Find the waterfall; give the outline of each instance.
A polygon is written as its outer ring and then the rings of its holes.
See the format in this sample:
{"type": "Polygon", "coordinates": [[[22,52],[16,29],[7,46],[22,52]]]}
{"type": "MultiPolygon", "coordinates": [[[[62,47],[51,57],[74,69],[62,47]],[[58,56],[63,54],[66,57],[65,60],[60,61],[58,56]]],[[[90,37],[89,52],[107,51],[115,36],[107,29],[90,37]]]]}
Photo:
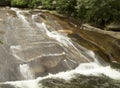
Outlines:
{"type": "Polygon", "coordinates": [[[24,65],[20,65],[20,71],[22,75],[23,75],[25,79],[34,79],[34,77],[33,72],[32,74],[30,67],[26,64],[22,64],[24,65]]]}
{"type": "MultiPolygon", "coordinates": [[[[4,36],[6,41],[5,48],[8,50],[9,54],[12,58],[12,60],[15,60],[15,66],[10,63],[11,67],[16,66],[17,71],[16,74],[19,73],[22,78],[23,76],[23,81],[19,81],[22,79],[18,77],[15,81],[11,79],[10,79],[6,82],[1,83],[1,85],[4,84],[9,84],[15,87],[16,88],[43,88],[43,86],[40,81],[41,81],[48,78],[59,78],[67,80],[73,79],[75,74],[79,74],[89,76],[89,75],[100,76],[103,74],[115,80],[120,80],[120,71],[112,68],[103,60],[103,65],[105,62],[106,66],[103,66],[100,62],[100,58],[96,55],[94,51],[90,50],[83,46],[78,44],[78,43],[73,41],[66,33],[60,33],[58,28],[53,26],[52,26],[57,21],[56,19],[51,18],[51,20],[48,18],[50,18],[46,13],[38,12],[29,13],[29,10],[22,10],[14,8],[13,8],[9,10],[14,12],[16,13],[16,17],[12,17],[15,19],[8,19],[13,21],[11,22],[13,23],[9,23],[12,27],[7,26],[14,29],[12,29],[7,31],[4,36]],[[40,15],[44,15],[47,17],[45,18],[44,18],[40,15]],[[30,16],[28,16],[24,14],[28,14],[30,16]],[[52,24],[51,21],[52,20],[54,20],[52,24]]],[[[16,73],[12,70],[13,72],[10,74],[14,74],[16,73]]],[[[61,26],[60,30],[62,30],[61,26]]]]}

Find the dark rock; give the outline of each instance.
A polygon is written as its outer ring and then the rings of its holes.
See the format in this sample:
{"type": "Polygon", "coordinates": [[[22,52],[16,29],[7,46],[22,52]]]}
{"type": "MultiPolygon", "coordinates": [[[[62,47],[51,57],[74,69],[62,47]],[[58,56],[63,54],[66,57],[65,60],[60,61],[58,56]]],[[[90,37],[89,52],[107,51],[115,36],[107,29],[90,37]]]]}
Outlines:
{"type": "Polygon", "coordinates": [[[120,63],[116,62],[117,61],[112,61],[111,63],[111,67],[116,69],[120,69],[120,63]]]}
{"type": "Polygon", "coordinates": [[[107,30],[116,31],[120,31],[120,23],[112,23],[108,25],[107,25],[105,29],[107,30]]]}
{"type": "Polygon", "coordinates": [[[45,79],[39,82],[42,83],[43,87],[44,88],[119,88],[120,84],[120,82],[119,81],[115,81],[111,79],[110,78],[103,75],[99,76],[101,77],[97,76],[88,76],[80,75],[76,75],[76,77],[71,79],[72,80],[66,81],[64,79],[56,78],[51,78],[45,79]]]}
{"type": "Polygon", "coordinates": [[[4,6],[9,5],[9,2],[5,0],[0,0],[0,6],[4,6]]]}

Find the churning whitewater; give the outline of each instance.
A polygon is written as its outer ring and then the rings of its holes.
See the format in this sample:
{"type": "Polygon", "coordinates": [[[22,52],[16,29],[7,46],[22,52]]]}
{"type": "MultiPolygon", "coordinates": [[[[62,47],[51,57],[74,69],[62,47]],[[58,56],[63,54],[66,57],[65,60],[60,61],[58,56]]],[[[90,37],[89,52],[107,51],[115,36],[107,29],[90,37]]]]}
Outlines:
{"type": "MultiPolygon", "coordinates": [[[[64,30],[64,29],[57,21],[57,20],[47,13],[39,11],[21,10],[16,8],[15,8],[8,9],[12,12],[10,13],[8,12],[5,20],[8,24],[7,25],[5,34],[3,39],[4,39],[5,44],[4,48],[6,52],[7,53],[11,56],[13,56],[12,59],[14,63],[8,63],[8,67],[12,68],[13,69],[10,74],[8,70],[8,75],[8,76],[13,75],[13,78],[5,77],[7,78],[1,79],[0,79],[2,83],[0,83],[6,85],[8,84],[16,88],[43,88],[43,84],[39,82],[45,79],[52,78],[59,78],[63,79],[67,81],[70,80],[75,77],[75,74],[79,74],[87,76],[101,76],[102,74],[114,80],[120,80],[120,74],[119,69],[115,69],[111,68],[107,62],[101,59],[101,57],[97,56],[92,50],[88,50],[88,49],[80,45],[76,42],[72,41],[72,39],[66,35],[68,34],[66,33],[61,33],[60,30],[64,30]],[[12,67],[13,64],[15,68],[12,67]]],[[[3,69],[7,72],[6,70],[9,68],[7,68],[3,69]]]]}

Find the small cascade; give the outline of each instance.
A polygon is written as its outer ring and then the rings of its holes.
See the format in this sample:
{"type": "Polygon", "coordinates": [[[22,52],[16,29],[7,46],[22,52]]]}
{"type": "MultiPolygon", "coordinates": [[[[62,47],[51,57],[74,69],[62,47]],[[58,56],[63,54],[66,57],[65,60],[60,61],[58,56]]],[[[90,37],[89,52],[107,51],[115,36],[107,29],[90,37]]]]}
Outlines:
{"type": "Polygon", "coordinates": [[[70,65],[68,64],[67,60],[64,60],[65,63],[69,69],[72,69],[70,65]]]}
{"type": "MultiPolygon", "coordinates": [[[[24,15],[22,15],[23,11],[18,10],[20,9],[15,8],[11,8],[11,10],[15,11],[18,18],[20,18],[23,23],[25,27],[29,27],[29,23],[26,19],[24,15]]],[[[28,12],[27,10],[26,12],[28,12]]]]}
{"type": "MultiPolygon", "coordinates": [[[[42,30],[44,29],[44,34],[45,32],[48,37],[49,35],[49,37],[54,39],[59,42],[59,43],[63,48],[64,46],[64,51],[65,49],[67,53],[68,52],[72,54],[74,53],[76,56],[74,57],[78,56],[76,57],[87,59],[85,60],[89,62],[90,60],[79,51],[75,46],[70,39],[70,38],[67,37],[67,36],[57,32],[58,31],[51,31],[47,30],[49,29],[45,23],[38,23],[36,22],[37,27],[41,29],[39,30],[43,29],[42,30]],[[69,48],[68,49],[68,47],[69,47],[69,48]]],[[[37,15],[35,15],[32,17],[33,19],[34,20],[36,16],[39,16],[37,15]]]]}
{"type": "Polygon", "coordinates": [[[21,66],[20,64],[20,71],[22,75],[22,77],[23,75],[26,80],[29,79],[34,79],[34,75],[31,71],[30,67],[26,64],[22,64],[21,66]]]}
{"type": "Polygon", "coordinates": [[[101,58],[97,58],[97,57],[93,51],[88,50],[87,52],[86,50],[87,55],[88,55],[95,60],[94,61],[94,62],[100,65],[101,64],[102,65],[103,63],[103,65],[108,63],[106,63],[106,62],[101,59],[101,62],[99,62],[99,59],[101,58]],[[100,63],[102,62],[102,64],[100,63]]]}
{"type": "MultiPolygon", "coordinates": [[[[59,41],[61,45],[62,43],[61,47],[62,45],[65,49],[66,50],[68,51],[66,52],[70,52],[74,54],[78,57],[80,58],[84,58],[86,61],[91,62],[91,60],[82,53],[81,52],[81,51],[77,49],[77,47],[73,44],[71,39],[67,37],[67,36],[57,32],[58,31],[54,31],[50,32],[47,28],[47,27],[43,22],[42,24],[45,30],[47,35],[52,38],[58,41],[58,43],[59,41]]],[[[94,52],[86,49],[87,48],[85,48],[81,46],[78,46],[83,49],[85,53],[91,57],[95,62],[100,63],[97,61],[97,57],[96,59],[94,52]]]]}

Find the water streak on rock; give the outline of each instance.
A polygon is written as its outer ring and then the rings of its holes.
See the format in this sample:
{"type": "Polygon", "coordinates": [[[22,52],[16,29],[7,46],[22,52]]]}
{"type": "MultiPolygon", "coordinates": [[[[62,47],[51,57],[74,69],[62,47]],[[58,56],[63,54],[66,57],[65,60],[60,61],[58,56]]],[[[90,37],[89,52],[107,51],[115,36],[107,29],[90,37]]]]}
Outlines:
{"type": "Polygon", "coordinates": [[[110,65],[113,61],[119,62],[119,54],[120,49],[119,44],[119,40],[106,35],[85,30],[81,30],[74,26],[69,24],[65,17],[63,20],[61,17],[50,14],[50,13],[38,11],[38,12],[27,10],[22,10],[14,8],[5,10],[5,9],[0,8],[0,12],[2,12],[2,14],[0,14],[0,38],[3,42],[3,43],[0,47],[0,72],[1,76],[0,78],[0,82],[4,82],[3,84],[9,84],[14,86],[12,87],[29,88],[41,88],[42,86],[39,82],[44,79],[49,78],[54,78],[56,77],[68,80],[75,76],[73,74],[92,75],[90,74],[99,76],[102,74],[114,79],[120,80],[120,72],[115,69],[111,68],[110,65]],[[104,35],[107,41],[104,41],[104,45],[100,42],[103,41],[100,37],[104,38],[104,35]],[[6,81],[17,81],[15,82],[5,82],[6,81]],[[25,81],[19,81],[21,80],[27,80],[25,81]],[[106,45],[108,45],[108,49],[106,45]],[[108,40],[111,39],[112,41],[108,40]],[[116,51],[118,52],[113,52],[116,51]],[[115,60],[110,60],[113,59],[115,60]]]}

